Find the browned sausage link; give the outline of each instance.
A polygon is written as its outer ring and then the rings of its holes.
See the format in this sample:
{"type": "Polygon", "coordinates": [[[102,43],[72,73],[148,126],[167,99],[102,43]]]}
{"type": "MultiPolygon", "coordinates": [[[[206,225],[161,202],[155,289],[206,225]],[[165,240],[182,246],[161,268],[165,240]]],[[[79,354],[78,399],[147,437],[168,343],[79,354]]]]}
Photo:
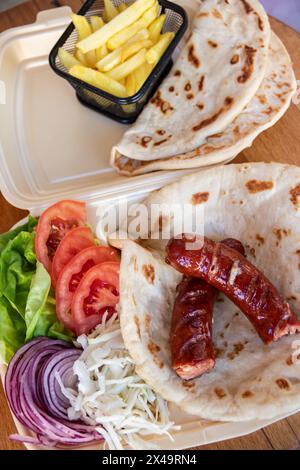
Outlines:
{"type": "Polygon", "coordinates": [[[242,243],[238,240],[232,238],[223,239],[221,243],[239,252],[242,256],[246,257],[245,249],[242,243]]]}
{"type": "Polygon", "coordinates": [[[192,235],[182,235],[182,237],[170,240],[168,244],[166,261],[186,276],[199,277],[227,295],[244,313],[252,324],[263,341],[269,343],[278,339],[284,335],[300,332],[300,325],[295,314],[291,309],[289,305],[280,295],[272,283],[254,266],[235,250],[221,243],[217,243],[205,237],[201,242],[192,235]],[[191,243],[200,245],[191,249],[191,243]]]}
{"type": "MultiPolygon", "coordinates": [[[[172,363],[172,367],[181,378],[185,380],[191,379],[210,371],[214,367],[215,361],[215,357],[212,339],[212,321],[213,307],[216,295],[216,289],[201,279],[185,277],[177,287],[177,295],[173,310],[170,340],[172,363]]],[[[245,253],[243,245],[239,241],[232,239],[226,239],[222,243],[234,247],[243,254],[245,253]]]]}
{"type": "Polygon", "coordinates": [[[172,362],[172,367],[181,378],[187,380],[191,379],[211,370],[214,366],[215,362],[215,357],[212,339],[212,318],[213,306],[216,294],[216,289],[201,279],[190,278],[184,278],[177,288],[177,295],[173,310],[170,341],[172,362]]]}

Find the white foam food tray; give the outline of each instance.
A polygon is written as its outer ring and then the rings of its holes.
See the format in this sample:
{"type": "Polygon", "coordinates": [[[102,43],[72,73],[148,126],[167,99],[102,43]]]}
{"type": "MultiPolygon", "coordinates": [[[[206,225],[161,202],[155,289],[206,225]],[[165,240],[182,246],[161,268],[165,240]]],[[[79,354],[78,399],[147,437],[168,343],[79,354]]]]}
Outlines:
{"type": "MultiPolygon", "coordinates": [[[[54,202],[64,198],[74,198],[86,201],[88,205],[89,220],[96,229],[96,210],[100,202],[107,204],[114,204],[125,197],[131,202],[141,201],[151,191],[181,176],[185,171],[161,172],[130,178],[119,176],[109,165],[110,149],[120,138],[126,127],[82,106],[77,100],[74,91],[69,84],[53,73],[48,64],[48,56],[51,49],[70,21],[70,9],[66,7],[40,12],[35,23],[6,31],[0,35],[0,77],[1,83],[0,118],[0,188],[7,200],[17,207],[30,210],[34,215],[39,215],[43,209],[54,202]]],[[[182,425],[181,431],[175,433],[173,443],[166,439],[154,439],[161,449],[182,449],[240,436],[253,432],[285,416],[279,416],[273,421],[256,421],[235,423],[217,423],[205,421],[181,412],[171,405],[171,414],[176,423],[182,425]]],[[[180,0],[181,5],[192,15],[197,4],[196,0],[180,0]]],[[[28,431],[15,420],[19,433],[27,435],[28,431]]],[[[6,368],[2,366],[1,375],[3,381],[6,368]]],[[[35,446],[28,445],[28,449],[36,449],[35,446]]]]}

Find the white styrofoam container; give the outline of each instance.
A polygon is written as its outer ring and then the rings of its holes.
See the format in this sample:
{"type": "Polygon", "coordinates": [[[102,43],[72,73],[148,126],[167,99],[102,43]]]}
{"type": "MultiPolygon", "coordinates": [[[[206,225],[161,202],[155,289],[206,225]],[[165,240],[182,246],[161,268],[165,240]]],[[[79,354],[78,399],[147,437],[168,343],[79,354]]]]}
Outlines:
{"type": "Polygon", "coordinates": [[[67,197],[80,197],[88,202],[104,196],[108,198],[132,189],[148,191],[161,186],[171,180],[178,177],[179,172],[158,172],[152,175],[129,178],[117,174],[109,165],[110,149],[116,144],[127,127],[86,108],[79,103],[72,88],[52,71],[48,64],[48,54],[70,20],[70,8],[64,7],[39,13],[35,24],[8,30],[0,35],[0,78],[5,87],[6,103],[0,106],[0,185],[3,193],[7,200],[16,206],[37,212],[54,201],[67,197]]]}
{"type": "MultiPolygon", "coordinates": [[[[96,210],[99,204],[114,204],[126,197],[129,202],[138,202],[147,196],[149,192],[177,178],[183,174],[195,170],[183,171],[159,172],[148,175],[128,178],[116,174],[109,164],[110,149],[120,138],[126,127],[84,107],[78,102],[72,89],[64,80],[54,74],[48,64],[48,54],[70,20],[70,10],[67,6],[39,13],[34,24],[8,30],[0,35],[0,91],[5,91],[5,104],[0,100],[0,188],[6,199],[15,206],[29,210],[35,215],[39,215],[45,207],[63,198],[77,198],[87,202],[90,222],[96,227],[96,210]]],[[[161,449],[183,449],[241,436],[255,431],[285,417],[279,415],[276,419],[265,421],[258,420],[235,423],[218,423],[202,420],[182,412],[170,404],[172,415],[177,424],[183,425],[181,431],[175,433],[173,443],[163,437],[154,440],[161,449]]],[[[181,0],[180,3],[192,17],[195,10],[196,0],[181,0]]],[[[29,432],[14,418],[19,433],[25,434],[29,432]]],[[[2,365],[0,372],[3,381],[5,369],[2,365]]],[[[30,449],[36,449],[36,446],[26,445],[30,449]]]]}

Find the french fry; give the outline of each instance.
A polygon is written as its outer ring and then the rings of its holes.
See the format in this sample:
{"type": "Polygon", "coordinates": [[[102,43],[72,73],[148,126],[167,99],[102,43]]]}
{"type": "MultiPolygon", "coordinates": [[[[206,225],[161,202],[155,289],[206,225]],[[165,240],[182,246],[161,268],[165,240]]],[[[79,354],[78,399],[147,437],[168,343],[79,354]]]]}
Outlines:
{"type": "Polygon", "coordinates": [[[104,13],[104,18],[106,22],[108,22],[110,21],[119,14],[118,10],[117,9],[110,0],[104,0],[104,4],[105,8],[104,13]]]}
{"type": "Polygon", "coordinates": [[[161,14],[153,23],[152,22],[148,28],[149,32],[149,36],[150,40],[154,43],[158,42],[165,20],[166,16],[165,14],[161,14]]]}
{"type": "Polygon", "coordinates": [[[139,31],[133,36],[125,43],[121,47],[122,49],[130,44],[147,39],[149,39],[149,32],[147,28],[144,28],[139,31]]]}
{"type": "Polygon", "coordinates": [[[119,65],[118,66],[107,73],[108,74],[106,75],[115,80],[120,80],[125,77],[126,77],[146,61],[146,55],[147,49],[143,49],[130,58],[125,62],[119,65]]]}
{"type": "Polygon", "coordinates": [[[126,88],[127,94],[128,96],[132,96],[139,91],[142,86],[145,82],[152,71],[154,67],[146,62],[143,64],[134,71],[129,75],[127,76],[126,81],[126,88]]]}
{"type": "Polygon", "coordinates": [[[126,43],[127,44],[128,44],[142,40],[149,39],[149,33],[148,29],[144,28],[143,28],[126,43]]]}
{"type": "Polygon", "coordinates": [[[134,42],[124,46],[122,49],[121,56],[121,63],[125,62],[128,58],[135,54],[142,49],[144,48],[148,49],[154,44],[149,39],[145,39],[145,40],[134,42]]]}
{"type": "Polygon", "coordinates": [[[146,79],[147,70],[146,69],[145,64],[142,64],[139,68],[135,70],[134,75],[135,73],[135,93],[138,92],[145,81],[146,79]]]}
{"type": "Polygon", "coordinates": [[[125,86],[108,76],[100,72],[80,65],[76,65],[70,69],[69,73],[73,76],[87,83],[114,95],[118,97],[126,97],[126,90],[125,86]]]}
{"type": "Polygon", "coordinates": [[[70,53],[62,48],[59,48],[58,52],[58,56],[61,63],[68,69],[69,69],[76,65],[80,65],[80,61],[77,59],[70,53]]]}
{"type": "Polygon", "coordinates": [[[72,21],[77,31],[78,35],[79,41],[83,40],[90,36],[92,34],[92,30],[90,25],[85,17],[83,16],[72,13],[71,16],[72,21]]]}
{"type": "Polygon", "coordinates": [[[97,62],[97,56],[96,51],[91,51],[85,54],[86,61],[88,65],[89,66],[93,68],[94,68],[97,62]]]}
{"type": "MultiPolygon", "coordinates": [[[[107,54],[107,49],[102,49],[102,47],[92,51],[88,52],[85,56],[86,57],[86,61],[88,65],[94,68],[96,64],[103,56],[107,54]]],[[[104,24],[104,22],[101,17],[95,15],[90,17],[90,23],[92,32],[94,32],[102,28],[104,24]]]]}
{"type": "Polygon", "coordinates": [[[143,81],[141,83],[140,87],[142,86],[147,79],[151,73],[153,71],[154,67],[152,64],[148,64],[148,62],[145,62],[143,65],[143,81]]]}
{"type": "Polygon", "coordinates": [[[123,29],[127,27],[133,23],[141,17],[143,13],[154,5],[155,0],[137,0],[124,11],[114,18],[108,23],[104,25],[101,29],[95,32],[78,43],[78,48],[84,53],[88,52],[101,46],[107,43],[110,38],[118,33],[123,29]]]}
{"type": "MultiPolygon", "coordinates": [[[[71,16],[73,22],[78,34],[79,41],[86,38],[92,34],[92,29],[86,18],[83,16],[72,13],[71,16]]],[[[84,65],[88,65],[89,66],[94,67],[96,62],[97,62],[97,59],[95,51],[89,51],[85,56],[85,61],[80,60],[84,65]]]]}
{"type": "Polygon", "coordinates": [[[135,76],[135,72],[134,72],[130,74],[129,74],[126,79],[126,90],[127,94],[129,97],[134,95],[135,93],[136,87],[135,76]]]}
{"type": "MultiPolygon", "coordinates": [[[[102,72],[107,72],[114,68],[122,62],[124,62],[124,59],[122,59],[122,54],[125,49],[134,43],[146,41],[149,36],[149,33],[147,29],[143,29],[140,31],[123,46],[113,51],[102,56],[100,60],[96,64],[97,69],[102,72]]],[[[101,46],[104,47],[106,46],[101,46]]],[[[138,49],[139,50],[142,48],[138,49]]]]}
{"type": "Polygon", "coordinates": [[[122,2],[118,7],[118,10],[120,13],[124,11],[128,8],[128,5],[122,2]]]}
{"type": "Polygon", "coordinates": [[[121,49],[117,49],[104,57],[96,64],[97,69],[101,72],[108,72],[121,63],[122,53],[121,49]]]}
{"type": "MultiPolygon", "coordinates": [[[[94,32],[102,28],[105,24],[101,17],[97,16],[91,16],[90,21],[91,21],[91,25],[93,32],[94,32]]],[[[108,54],[108,50],[105,44],[101,46],[95,50],[96,57],[94,58],[96,59],[93,65],[95,66],[97,62],[107,55],[108,54]]]]}
{"type": "Polygon", "coordinates": [[[84,66],[88,66],[88,63],[86,59],[85,54],[83,54],[76,46],[75,50],[75,54],[74,54],[76,59],[84,66]]]}
{"type": "Polygon", "coordinates": [[[134,77],[135,81],[135,93],[137,93],[145,82],[148,77],[152,71],[154,67],[146,62],[143,64],[133,72],[134,77]]]}
{"type": "Polygon", "coordinates": [[[158,42],[148,50],[146,55],[146,59],[149,64],[154,64],[156,65],[168,47],[175,35],[175,33],[173,32],[168,32],[161,35],[161,36],[158,42]]]}
{"type": "Polygon", "coordinates": [[[107,45],[109,49],[114,50],[121,46],[126,42],[140,30],[147,27],[154,21],[157,16],[157,4],[156,4],[148,10],[143,14],[141,18],[128,27],[122,30],[118,33],[108,40],[107,45]]]}
{"type": "MultiPolygon", "coordinates": [[[[106,56],[107,56],[109,52],[106,46],[107,45],[103,45],[96,49],[96,52],[97,62],[102,59],[106,56]]],[[[96,64],[97,66],[97,63],[96,64]]]]}
{"type": "Polygon", "coordinates": [[[105,23],[104,22],[102,18],[98,16],[91,16],[90,19],[92,31],[93,33],[97,31],[104,26],[105,23]]]}

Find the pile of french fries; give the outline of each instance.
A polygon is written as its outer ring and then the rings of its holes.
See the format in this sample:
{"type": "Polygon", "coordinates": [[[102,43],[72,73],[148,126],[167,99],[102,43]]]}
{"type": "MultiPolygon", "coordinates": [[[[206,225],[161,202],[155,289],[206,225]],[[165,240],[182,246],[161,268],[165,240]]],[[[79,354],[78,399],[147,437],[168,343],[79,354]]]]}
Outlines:
{"type": "Polygon", "coordinates": [[[104,0],[105,10],[102,18],[98,16],[91,16],[89,22],[84,16],[72,14],[71,18],[78,34],[78,40],[75,46],[74,55],[60,47],[58,52],[59,60],[69,71],[71,75],[111,94],[118,97],[129,97],[138,92],[152,71],[159,61],[174,37],[173,31],[162,34],[166,14],[159,15],[159,5],[157,0],[137,0],[131,4],[122,3],[117,7],[109,0],[104,0]]]}

